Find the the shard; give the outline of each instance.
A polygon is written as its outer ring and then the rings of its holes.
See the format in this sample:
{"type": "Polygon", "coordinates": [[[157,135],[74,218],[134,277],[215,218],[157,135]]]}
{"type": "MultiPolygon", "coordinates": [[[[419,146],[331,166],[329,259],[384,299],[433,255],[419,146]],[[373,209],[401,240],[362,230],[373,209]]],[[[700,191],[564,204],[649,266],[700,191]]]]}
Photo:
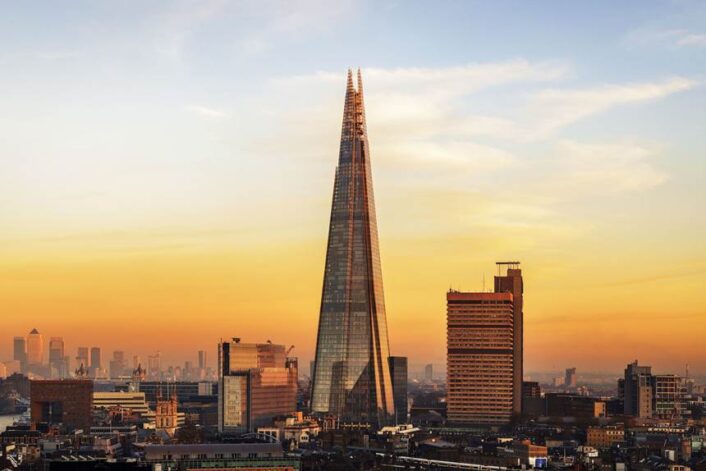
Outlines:
{"type": "Polygon", "coordinates": [[[361,74],[358,70],[356,90],[350,69],[347,82],[338,165],[336,169],[323,284],[312,392],[312,412],[335,415],[342,420],[362,422],[380,425],[392,422],[394,413],[392,385],[388,361],[389,348],[370,160],[365,117],[361,74]]]}

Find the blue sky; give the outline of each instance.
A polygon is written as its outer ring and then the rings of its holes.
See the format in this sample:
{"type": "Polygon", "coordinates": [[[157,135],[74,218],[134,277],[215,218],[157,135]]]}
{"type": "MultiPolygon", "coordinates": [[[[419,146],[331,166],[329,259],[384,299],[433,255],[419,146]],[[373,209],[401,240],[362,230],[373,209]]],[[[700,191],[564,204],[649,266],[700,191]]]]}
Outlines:
{"type": "MultiPolygon", "coordinates": [[[[692,303],[705,281],[706,121],[706,3],[693,1],[635,2],[445,2],[211,1],[162,2],[3,2],[0,7],[0,220],[5,240],[0,252],[20,273],[42,256],[68,260],[81,250],[99,259],[115,253],[145,255],[218,247],[226,251],[246,248],[251,258],[239,260],[246,269],[267,251],[297,251],[309,246],[321,248],[298,268],[311,283],[281,301],[310,312],[311,321],[300,332],[304,346],[315,323],[330,194],[336,155],[346,67],[363,68],[391,331],[401,332],[407,314],[423,323],[424,313],[443,311],[441,294],[450,284],[474,290],[497,258],[522,258],[536,294],[537,332],[564,319],[571,298],[581,300],[580,312],[590,317],[602,299],[610,305],[598,327],[609,333],[611,318],[667,320],[674,312],[703,322],[706,311],[692,303]],[[683,299],[675,308],[666,299],[683,299]]],[[[83,302],[93,307],[101,303],[74,298],[48,313],[7,287],[3,303],[44,321],[83,302]]],[[[668,365],[681,364],[679,342],[696,349],[698,334],[675,330],[668,365]]],[[[412,328],[391,341],[403,351],[426,333],[412,328]]],[[[548,369],[550,360],[538,350],[530,351],[530,365],[548,369]]],[[[433,327],[441,342],[428,355],[443,361],[442,327],[433,327]]],[[[39,292],[54,280],[38,275],[28,283],[39,292]]],[[[636,337],[626,341],[625,354],[645,345],[636,337]]],[[[571,337],[555,327],[548,335],[571,337]]],[[[211,331],[194,342],[210,342],[211,331]]],[[[243,304],[253,303],[244,287],[243,304]]],[[[95,270],[109,274],[110,264],[95,270]]]]}

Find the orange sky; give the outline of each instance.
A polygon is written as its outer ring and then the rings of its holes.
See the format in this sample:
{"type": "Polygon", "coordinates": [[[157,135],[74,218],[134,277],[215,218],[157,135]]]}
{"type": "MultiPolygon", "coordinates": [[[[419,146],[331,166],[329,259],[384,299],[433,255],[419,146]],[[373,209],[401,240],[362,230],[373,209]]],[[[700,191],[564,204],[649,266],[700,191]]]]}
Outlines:
{"type": "MultiPolygon", "coordinates": [[[[8,357],[11,337],[37,327],[46,336],[63,336],[72,355],[77,345],[100,345],[108,351],[121,349],[144,356],[159,348],[168,361],[195,360],[197,349],[209,349],[214,360],[217,339],[238,336],[249,341],[272,341],[295,345],[297,355],[308,362],[314,351],[325,244],[325,213],[318,216],[319,237],[289,240],[278,236],[262,241],[238,239],[238,231],[167,232],[96,234],[22,243],[12,254],[6,252],[1,272],[0,300],[7,315],[3,320],[3,356],[8,357]]],[[[568,248],[523,244],[512,251],[514,231],[493,230],[464,237],[389,237],[385,231],[392,223],[389,210],[381,210],[381,249],[392,353],[410,356],[412,364],[445,363],[445,293],[448,288],[478,290],[491,285],[495,259],[521,259],[525,275],[525,338],[527,371],[558,371],[573,364],[583,370],[615,371],[636,357],[660,371],[681,371],[688,360],[694,372],[703,371],[703,308],[699,302],[704,279],[703,265],[689,262],[687,253],[676,259],[643,258],[651,247],[636,240],[631,250],[616,250],[624,242],[608,237],[599,241],[577,241],[568,248]],[[601,260],[595,253],[621,253],[601,260]]]]}

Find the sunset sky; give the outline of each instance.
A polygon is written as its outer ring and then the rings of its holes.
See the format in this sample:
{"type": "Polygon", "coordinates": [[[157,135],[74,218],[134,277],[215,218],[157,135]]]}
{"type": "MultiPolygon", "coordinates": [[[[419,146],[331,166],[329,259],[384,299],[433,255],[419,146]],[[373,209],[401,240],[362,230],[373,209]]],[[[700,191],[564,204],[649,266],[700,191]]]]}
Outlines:
{"type": "Polygon", "coordinates": [[[661,372],[706,371],[706,3],[688,1],[640,2],[484,2],[208,1],[176,2],[2,2],[0,16],[0,360],[11,359],[11,338],[36,328],[46,336],[63,336],[72,357],[79,344],[145,356],[160,349],[167,362],[195,361],[198,349],[207,349],[214,360],[218,339],[231,337],[296,345],[295,353],[307,364],[314,352],[333,179],[338,153],[346,68],[362,67],[391,347],[393,354],[409,356],[413,369],[426,362],[445,364],[445,292],[450,288],[473,291],[491,287],[496,260],[521,260],[525,280],[525,371],[558,371],[573,365],[584,371],[618,371],[635,358],[661,372]]]}

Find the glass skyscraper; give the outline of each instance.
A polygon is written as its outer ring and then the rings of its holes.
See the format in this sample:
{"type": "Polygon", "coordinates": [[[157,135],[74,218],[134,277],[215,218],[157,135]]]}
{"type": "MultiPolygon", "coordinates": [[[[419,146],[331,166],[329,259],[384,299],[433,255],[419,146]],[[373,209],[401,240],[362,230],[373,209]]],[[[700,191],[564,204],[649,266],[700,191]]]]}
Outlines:
{"type": "Polygon", "coordinates": [[[358,70],[357,91],[354,86],[352,74],[349,69],[338,164],[335,176],[319,323],[312,395],[312,412],[336,415],[343,420],[365,422],[380,425],[393,421],[394,409],[392,385],[388,361],[389,347],[381,271],[369,149],[365,118],[361,75],[358,70]]]}

